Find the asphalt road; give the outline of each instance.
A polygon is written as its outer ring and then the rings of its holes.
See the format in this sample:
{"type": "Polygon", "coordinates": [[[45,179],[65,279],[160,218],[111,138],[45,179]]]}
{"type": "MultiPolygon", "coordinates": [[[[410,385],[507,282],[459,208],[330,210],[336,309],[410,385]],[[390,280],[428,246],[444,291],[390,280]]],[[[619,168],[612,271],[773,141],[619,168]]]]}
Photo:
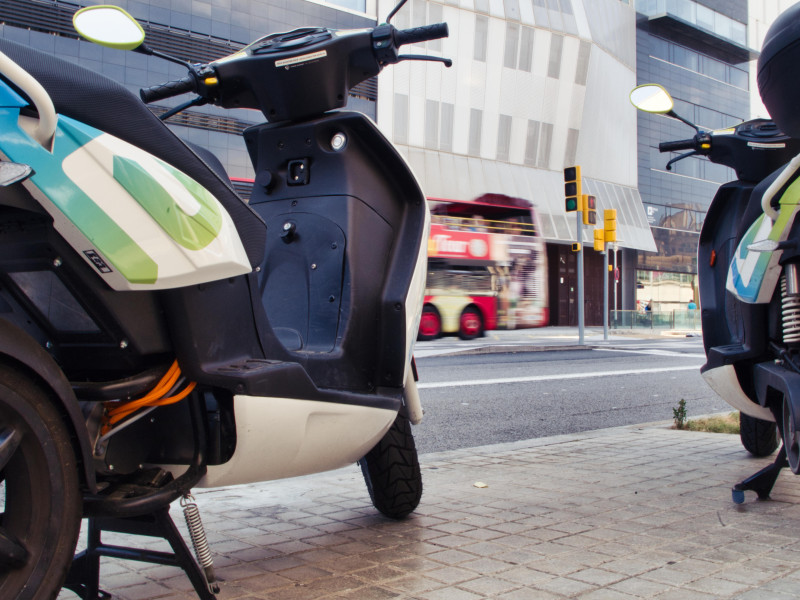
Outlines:
{"type": "Polygon", "coordinates": [[[700,338],[680,338],[675,340],[638,340],[614,343],[598,348],[425,356],[417,361],[420,378],[419,384],[425,417],[414,433],[420,453],[454,449],[633,424],[673,419],[673,409],[684,398],[689,416],[733,410],[706,385],[699,373],[699,367],[705,362],[700,338]]]}

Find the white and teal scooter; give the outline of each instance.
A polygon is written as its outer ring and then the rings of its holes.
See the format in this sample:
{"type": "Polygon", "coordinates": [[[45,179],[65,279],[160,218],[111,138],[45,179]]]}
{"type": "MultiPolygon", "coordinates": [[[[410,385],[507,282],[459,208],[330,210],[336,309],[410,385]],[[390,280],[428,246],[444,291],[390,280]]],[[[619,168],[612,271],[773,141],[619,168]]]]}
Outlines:
{"type": "MultiPolygon", "coordinates": [[[[447,36],[445,24],[400,31],[385,23],[375,28],[349,31],[309,28],[262,38],[233,55],[205,64],[187,64],[187,77],[143,91],[141,99],[106,77],[24,46],[0,38],[0,507],[0,599],[54,598],[64,582],[86,598],[98,598],[98,560],[114,552],[100,543],[99,530],[167,531],[169,503],[182,497],[201,566],[186,567],[199,596],[213,599],[216,588],[190,489],[280,479],[360,463],[373,504],[388,517],[403,518],[417,507],[423,486],[410,425],[422,419],[412,359],[424,293],[429,218],[423,193],[402,157],[365,115],[342,111],[349,89],[399,60],[430,57],[397,55],[399,46],[447,36]],[[209,152],[184,144],[144,104],[191,92],[185,108],[202,104],[260,110],[268,121],[243,133],[257,178],[248,204],[238,197],[219,162],[209,152]],[[90,519],[90,547],[73,563],[73,555],[82,516],[90,519]]],[[[164,56],[144,45],[141,26],[116,7],[90,7],[75,13],[76,27],[86,39],[122,49],[164,56]]],[[[141,549],[135,558],[157,562],[163,557],[141,549]]]]}

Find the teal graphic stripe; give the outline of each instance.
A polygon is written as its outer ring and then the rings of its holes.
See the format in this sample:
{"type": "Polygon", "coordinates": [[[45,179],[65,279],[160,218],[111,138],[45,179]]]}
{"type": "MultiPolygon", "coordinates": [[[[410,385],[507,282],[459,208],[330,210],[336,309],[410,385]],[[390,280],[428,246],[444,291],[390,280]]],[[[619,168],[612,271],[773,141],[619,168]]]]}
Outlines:
{"type": "Polygon", "coordinates": [[[0,79],[0,107],[11,107],[20,108],[28,105],[27,103],[20,95],[4,82],[0,79]]]}
{"type": "Polygon", "coordinates": [[[19,110],[11,108],[0,108],[0,149],[10,160],[30,165],[35,170],[31,180],[108,261],[118,271],[131,283],[153,284],[158,278],[158,266],[135,241],[65,174],[61,162],[85,144],[99,136],[102,132],[60,114],[52,154],[45,149],[18,127],[19,110]]]}

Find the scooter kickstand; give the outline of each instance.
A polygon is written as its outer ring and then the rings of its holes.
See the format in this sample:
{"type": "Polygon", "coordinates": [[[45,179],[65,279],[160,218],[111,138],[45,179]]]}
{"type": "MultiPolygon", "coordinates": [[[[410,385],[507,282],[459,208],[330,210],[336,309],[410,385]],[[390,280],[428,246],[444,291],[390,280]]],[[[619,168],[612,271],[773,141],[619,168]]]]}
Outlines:
{"type": "Polygon", "coordinates": [[[773,464],[766,467],[736,485],[732,489],[732,499],[735,504],[744,504],[745,496],[744,492],[749,490],[757,492],[759,500],[767,500],[781,470],[788,466],[785,446],[782,445],[780,450],[773,464]]]}

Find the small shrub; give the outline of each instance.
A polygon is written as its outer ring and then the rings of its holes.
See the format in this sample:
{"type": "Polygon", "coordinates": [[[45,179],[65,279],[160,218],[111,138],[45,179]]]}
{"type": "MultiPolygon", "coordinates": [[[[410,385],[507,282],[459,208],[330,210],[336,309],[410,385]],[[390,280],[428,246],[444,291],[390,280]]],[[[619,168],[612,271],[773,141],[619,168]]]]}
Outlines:
{"type": "Polygon", "coordinates": [[[673,416],[674,420],[675,428],[681,430],[686,428],[687,417],[686,408],[686,403],[684,399],[680,399],[678,406],[679,407],[673,408],[673,416]]]}

